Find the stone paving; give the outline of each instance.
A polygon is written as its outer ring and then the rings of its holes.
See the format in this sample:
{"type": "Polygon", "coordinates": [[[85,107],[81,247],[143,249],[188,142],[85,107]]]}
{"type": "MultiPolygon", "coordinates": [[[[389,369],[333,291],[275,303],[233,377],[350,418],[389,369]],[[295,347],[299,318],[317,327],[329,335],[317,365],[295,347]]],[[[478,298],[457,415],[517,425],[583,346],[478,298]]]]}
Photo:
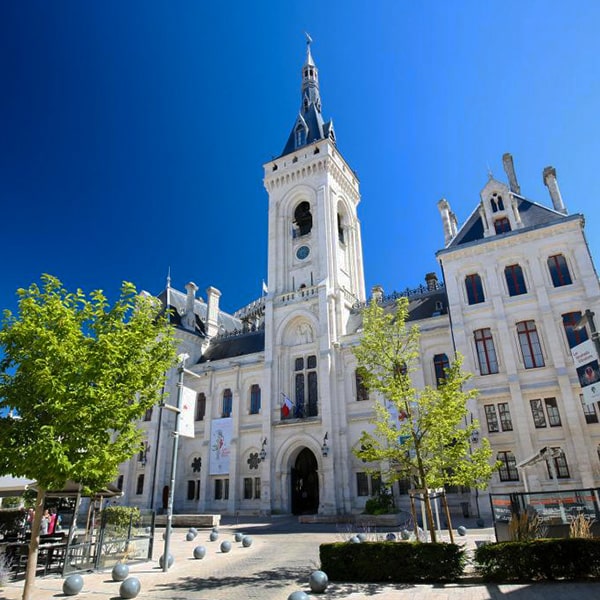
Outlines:
{"type": "MultiPolygon", "coordinates": [[[[130,565],[130,575],[138,578],[142,585],[138,598],[154,600],[190,600],[287,599],[292,592],[301,590],[313,597],[308,586],[308,576],[319,567],[318,555],[319,543],[346,540],[352,532],[349,526],[321,525],[299,525],[296,519],[286,517],[269,520],[237,523],[226,520],[220,528],[219,540],[209,542],[210,529],[202,529],[194,541],[185,541],[187,528],[174,530],[171,541],[171,550],[176,562],[165,574],[157,563],[162,549],[162,530],[158,530],[153,562],[130,565]],[[232,538],[237,530],[253,536],[251,548],[244,548],[232,538]],[[206,558],[199,560],[193,559],[193,547],[203,545],[207,550],[206,558]],[[232,550],[228,553],[219,552],[222,540],[232,541],[232,550]]],[[[528,585],[499,585],[472,583],[423,585],[401,584],[390,585],[372,584],[345,584],[331,583],[321,598],[329,600],[489,600],[585,600],[600,597],[600,583],[548,583],[528,585]]],[[[118,600],[120,583],[112,581],[111,572],[83,573],[84,588],[77,598],[84,600],[118,600]]],[[[62,578],[53,576],[37,579],[33,600],[44,600],[65,597],[62,591],[62,578]]],[[[478,540],[494,540],[493,529],[469,529],[467,536],[455,540],[472,548],[478,540]]],[[[22,596],[23,581],[12,581],[0,590],[0,600],[16,600],[22,596]]],[[[367,532],[373,539],[375,532],[367,532]]]]}

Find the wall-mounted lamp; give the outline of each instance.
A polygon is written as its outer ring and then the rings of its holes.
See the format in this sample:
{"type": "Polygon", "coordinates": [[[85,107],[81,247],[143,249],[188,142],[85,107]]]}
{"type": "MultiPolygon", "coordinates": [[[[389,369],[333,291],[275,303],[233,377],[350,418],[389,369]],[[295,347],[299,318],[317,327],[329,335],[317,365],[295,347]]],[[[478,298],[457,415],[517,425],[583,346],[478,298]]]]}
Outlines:
{"type": "Polygon", "coordinates": [[[261,462],[265,460],[267,455],[266,448],[267,442],[267,438],[265,437],[262,442],[262,447],[259,456],[261,462]]]}
{"type": "Polygon", "coordinates": [[[324,438],[323,437],[322,449],[322,453],[323,457],[327,457],[330,449],[327,442],[328,438],[328,432],[326,432],[324,438]]]}
{"type": "Polygon", "coordinates": [[[471,434],[471,440],[473,444],[477,444],[479,441],[479,431],[477,430],[473,430],[471,434]]]}

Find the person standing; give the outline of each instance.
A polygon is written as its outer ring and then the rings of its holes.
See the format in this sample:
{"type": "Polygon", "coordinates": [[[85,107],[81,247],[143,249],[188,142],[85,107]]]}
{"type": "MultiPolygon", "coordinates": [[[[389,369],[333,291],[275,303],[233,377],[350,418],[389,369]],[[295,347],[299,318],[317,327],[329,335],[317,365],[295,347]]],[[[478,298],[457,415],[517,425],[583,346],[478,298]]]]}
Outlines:
{"type": "Polygon", "coordinates": [[[50,515],[48,509],[45,509],[41,519],[40,530],[40,535],[47,535],[48,533],[50,522],[50,515]]]}

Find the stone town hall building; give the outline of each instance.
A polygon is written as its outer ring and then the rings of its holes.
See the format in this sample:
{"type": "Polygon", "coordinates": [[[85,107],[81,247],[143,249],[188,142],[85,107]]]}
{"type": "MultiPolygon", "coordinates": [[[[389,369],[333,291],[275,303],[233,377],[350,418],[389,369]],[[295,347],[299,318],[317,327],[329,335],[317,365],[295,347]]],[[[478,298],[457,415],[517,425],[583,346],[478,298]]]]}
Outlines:
{"type": "MultiPolygon", "coordinates": [[[[360,197],[358,180],[338,149],[333,123],[323,119],[318,73],[309,45],[302,71],[301,106],[281,155],[264,165],[264,183],[268,196],[268,293],[231,315],[219,310],[220,291],[210,286],[202,300],[194,283],[188,283],[185,294],[168,286],[159,297],[171,309],[182,353],[187,353],[185,387],[194,391],[185,401],[193,403],[195,437],[180,437],[174,500],[175,512],[237,514],[302,513],[341,514],[361,511],[378,484],[352,452],[373,413],[373,401],[361,386],[352,349],[361,336],[361,306],[366,302],[360,224],[357,213],[360,197]]],[[[552,167],[544,168],[543,179],[550,192],[551,207],[528,200],[520,190],[510,154],[503,156],[508,185],[491,177],[480,193],[480,202],[461,228],[445,199],[438,202],[445,246],[437,252],[444,283],[429,273],[425,285],[409,292],[411,319],[421,328],[420,370],[416,375],[416,385],[433,385],[447,363],[459,350],[480,394],[469,410],[480,422],[480,436],[487,436],[501,467],[491,480],[491,492],[547,490],[598,486],[600,482],[600,428],[597,404],[584,405],[570,349],[592,332],[573,328],[586,309],[600,310],[600,286],[584,234],[584,216],[566,212],[552,167]],[[562,449],[553,458],[558,480],[552,480],[547,463],[536,464],[525,472],[516,465],[545,447],[562,449]]],[[[160,510],[167,505],[174,421],[172,412],[156,409],[141,424],[146,436],[146,449],[122,467],[119,481],[126,503],[160,510]]],[[[171,404],[177,397],[177,370],[173,369],[166,383],[171,404]]],[[[469,499],[469,490],[449,490],[451,503],[469,499]]],[[[401,506],[406,500],[407,486],[395,483],[394,494],[401,506]]],[[[394,299],[374,290],[384,304],[394,299]]]]}

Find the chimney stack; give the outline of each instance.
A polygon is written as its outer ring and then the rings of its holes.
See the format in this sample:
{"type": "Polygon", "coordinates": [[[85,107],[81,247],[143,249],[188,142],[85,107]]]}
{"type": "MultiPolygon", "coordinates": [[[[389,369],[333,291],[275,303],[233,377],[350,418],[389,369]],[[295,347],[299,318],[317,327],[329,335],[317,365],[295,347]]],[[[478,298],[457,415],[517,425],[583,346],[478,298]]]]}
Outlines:
{"type": "Polygon", "coordinates": [[[195,294],[198,288],[194,282],[188,282],[185,287],[187,291],[186,301],[185,312],[182,322],[183,326],[187,329],[193,331],[195,330],[195,314],[194,310],[195,298],[195,294]]]}
{"type": "Polygon", "coordinates": [[[556,171],[551,165],[543,169],[543,179],[544,183],[548,189],[550,194],[554,209],[563,214],[567,214],[567,212],[562,199],[556,176],[556,171]]]}
{"type": "Polygon", "coordinates": [[[442,220],[444,232],[444,242],[446,246],[450,243],[457,233],[457,222],[454,213],[450,210],[450,206],[446,199],[442,198],[438,203],[438,207],[442,220]]]}
{"type": "Polygon", "coordinates": [[[516,175],[514,167],[513,156],[509,153],[505,153],[502,158],[503,164],[504,169],[509,181],[509,185],[511,192],[521,195],[520,187],[517,181],[516,175]]]}
{"type": "Polygon", "coordinates": [[[379,303],[382,300],[383,296],[383,287],[380,285],[374,285],[372,289],[372,297],[375,301],[379,303]]]}
{"type": "Polygon", "coordinates": [[[219,290],[211,286],[206,289],[207,295],[207,307],[206,332],[208,337],[212,337],[218,334],[219,330],[218,318],[219,312],[219,301],[221,294],[219,290]]]}
{"type": "Polygon", "coordinates": [[[438,287],[438,281],[437,274],[434,272],[430,272],[425,275],[425,280],[427,288],[429,291],[433,291],[437,289],[438,287]]]}

